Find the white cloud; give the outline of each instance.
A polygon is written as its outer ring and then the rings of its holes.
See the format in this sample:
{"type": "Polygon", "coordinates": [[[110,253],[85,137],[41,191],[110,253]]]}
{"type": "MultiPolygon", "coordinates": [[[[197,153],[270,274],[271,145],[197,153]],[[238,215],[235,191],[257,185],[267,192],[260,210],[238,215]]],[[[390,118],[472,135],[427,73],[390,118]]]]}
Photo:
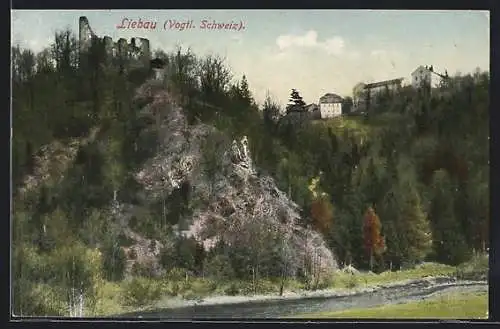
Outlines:
{"type": "Polygon", "coordinates": [[[276,43],[280,49],[283,50],[292,47],[313,47],[317,45],[317,32],[312,30],[306,33],[306,34],[302,36],[292,35],[281,35],[276,39],[276,43]]]}
{"type": "Polygon", "coordinates": [[[343,51],[345,44],[344,40],[340,37],[335,37],[324,41],[323,46],[327,52],[327,53],[337,55],[341,53],[343,51]]]}
{"type": "Polygon", "coordinates": [[[372,50],[370,53],[370,55],[375,57],[378,56],[385,56],[387,55],[387,51],[386,50],[382,50],[376,49],[377,50],[372,50]]]}
{"type": "Polygon", "coordinates": [[[19,34],[13,33],[11,40],[11,46],[19,46],[22,48],[28,48],[35,52],[39,52],[43,50],[45,48],[49,47],[54,41],[53,37],[40,37],[33,39],[26,39],[20,36],[19,34]]]}
{"type": "Polygon", "coordinates": [[[332,37],[323,41],[318,41],[318,34],[315,30],[311,30],[302,35],[291,35],[293,34],[283,35],[279,36],[276,40],[276,44],[281,51],[292,48],[313,48],[325,50],[324,51],[329,54],[338,55],[342,53],[345,47],[345,43],[343,38],[339,36],[332,37]]]}
{"type": "Polygon", "coordinates": [[[231,41],[232,39],[235,43],[239,44],[242,44],[243,42],[243,35],[241,34],[236,34],[232,36],[231,37],[231,41]]]}

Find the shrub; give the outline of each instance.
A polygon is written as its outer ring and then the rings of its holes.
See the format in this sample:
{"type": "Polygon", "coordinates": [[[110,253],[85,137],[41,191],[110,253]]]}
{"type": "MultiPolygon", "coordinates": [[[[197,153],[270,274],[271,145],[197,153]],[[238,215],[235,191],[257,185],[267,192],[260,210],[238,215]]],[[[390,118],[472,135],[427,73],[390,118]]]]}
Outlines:
{"type": "Polygon", "coordinates": [[[172,268],[167,274],[167,279],[174,281],[178,281],[185,280],[186,276],[186,270],[181,268],[179,268],[175,267],[177,268],[172,268]]]}
{"type": "Polygon", "coordinates": [[[67,304],[65,299],[62,294],[52,287],[46,284],[34,284],[32,288],[27,299],[29,301],[27,307],[23,309],[24,314],[43,316],[61,316],[68,315],[67,310],[67,304]]]}
{"type": "Polygon", "coordinates": [[[123,313],[123,300],[124,286],[122,282],[119,283],[115,282],[104,282],[99,289],[97,298],[98,298],[95,311],[93,315],[98,316],[103,316],[123,313]]]}
{"type": "Polygon", "coordinates": [[[93,295],[96,289],[102,280],[102,255],[97,249],[91,250],[76,242],[71,246],[55,250],[50,256],[51,260],[50,263],[52,268],[56,269],[53,280],[65,288],[82,288],[86,296],[93,295]],[[78,286],[73,285],[78,282],[78,286]]]}
{"type": "Polygon", "coordinates": [[[127,236],[123,233],[120,233],[118,237],[118,244],[125,247],[129,247],[133,245],[135,241],[127,236]]]}
{"type": "Polygon", "coordinates": [[[181,291],[181,287],[179,283],[180,282],[173,282],[170,286],[170,295],[174,296],[178,296],[181,291]]]}
{"type": "MultiPolygon", "coordinates": [[[[248,295],[252,295],[257,291],[259,290],[259,282],[256,282],[255,287],[252,281],[241,281],[241,282],[235,283],[235,285],[238,289],[237,288],[238,292],[236,294],[248,295]]],[[[229,288],[231,287],[226,288],[229,289],[229,288]]]]}
{"type": "Polygon", "coordinates": [[[63,297],[57,290],[47,284],[35,284],[27,280],[18,277],[13,283],[13,287],[14,291],[13,296],[13,314],[17,316],[62,316],[67,315],[67,306],[63,297]]]}
{"type": "Polygon", "coordinates": [[[214,292],[216,291],[218,286],[217,281],[213,280],[206,280],[207,285],[209,292],[214,292]]]}
{"type": "Polygon", "coordinates": [[[458,279],[465,280],[488,280],[489,262],[488,254],[475,254],[469,261],[462,264],[457,267],[457,273],[456,275],[458,279]]]}
{"type": "Polygon", "coordinates": [[[211,281],[207,281],[198,279],[190,281],[186,284],[181,285],[183,290],[180,294],[186,299],[198,299],[208,295],[214,291],[215,291],[213,283],[211,281]]]}
{"type": "Polygon", "coordinates": [[[155,276],[153,263],[149,262],[135,262],[132,267],[132,275],[140,277],[151,278],[155,276]]]}
{"type": "Polygon", "coordinates": [[[102,261],[105,278],[110,281],[119,281],[123,279],[125,274],[126,262],[127,258],[124,251],[118,244],[111,243],[104,247],[102,251],[103,257],[102,261]]]}
{"type": "Polygon", "coordinates": [[[225,294],[229,296],[235,296],[239,294],[240,293],[240,289],[237,284],[238,283],[232,282],[224,291],[225,294]]]}
{"type": "Polygon", "coordinates": [[[335,282],[334,281],[334,276],[330,274],[323,274],[318,281],[317,286],[316,284],[317,289],[325,289],[333,286],[335,282]]]}
{"type": "Polygon", "coordinates": [[[256,282],[257,288],[257,292],[263,294],[279,293],[279,287],[281,283],[281,279],[278,283],[279,284],[274,283],[269,280],[259,280],[256,282]]]}
{"type": "Polygon", "coordinates": [[[236,277],[232,266],[231,261],[227,255],[219,254],[205,259],[203,267],[206,276],[212,278],[222,280],[231,278],[236,277]]]}
{"type": "Polygon", "coordinates": [[[345,275],[340,279],[343,287],[350,289],[357,287],[359,284],[359,278],[357,275],[351,274],[347,274],[349,275],[345,275]]]}
{"type": "Polygon", "coordinates": [[[22,267],[15,271],[20,271],[14,282],[14,295],[23,297],[14,299],[14,310],[19,313],[34,315],[67,315],[67,291],[73,288],[82,289],[85,297],[86,312],[92,313],[94,310],[98,288],[102,282],[101,256],[98,250],[91,250],[76,242],[65,248],[56,248],[51,253],[42,256],[38,254],[31,248],[27,248],[17,251],[17,257],[14,262],[23,261],[22,267]]]}
{"type": "Polygon", "coordinates": [[[134,306],[143,306],[151,303],[156,301],[160,299],[162,290],[159,282],[158,281],[145,278],[137,277],[126,283],[124,295],[124,300],[127,305],[134,306]]]}

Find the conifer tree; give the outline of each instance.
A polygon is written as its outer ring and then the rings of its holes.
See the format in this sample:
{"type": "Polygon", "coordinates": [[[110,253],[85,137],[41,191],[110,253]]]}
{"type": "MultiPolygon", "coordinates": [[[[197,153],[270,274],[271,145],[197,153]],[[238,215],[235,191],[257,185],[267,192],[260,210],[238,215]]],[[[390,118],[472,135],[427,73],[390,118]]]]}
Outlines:
{"type": "Polygon", "coordinates": [[[455,188],[451,182],[447,173],[442,170],[438,170],[434,175],[433,187],[434,191],[433,199],[431,203],[430,214],[434,236],[433,245],[433,249],[435,253],[435,257],[442,262],[454,265],[466,260],[468,254],[466,240],[463,234],[455,212],[453,201],[453,191],[455,188]]]}
{"type": "Polygon", "coordinates": [[[243,75],[242,79],[239,85],[239,92],[243,100],[249,104],[251,103],[252,99],[251,92],[250,92],[248,83],[247,79],[245,75],[243,75]]]}
{"type": "Polygon", "coordinates": [[[303,111],[306,104],[303,100],[299,93],[297,89],[292,89],[292,90],[287,107],[287,113],[288,113],[292,111],[303,111]]]}
{"type": "Polygon", "coordinates": [[[401,247],[404,252],[405,259],[411,263],[424,260],[430,251],[431,250],[432,238],[430,226],[428,218],[426,214],[423,210],[423,206],[417,190],[412,185],[404,187],[408,191],[402,195],[401,202],[401,225],[400,229],[402,240],[404,243],[401,247]]]}

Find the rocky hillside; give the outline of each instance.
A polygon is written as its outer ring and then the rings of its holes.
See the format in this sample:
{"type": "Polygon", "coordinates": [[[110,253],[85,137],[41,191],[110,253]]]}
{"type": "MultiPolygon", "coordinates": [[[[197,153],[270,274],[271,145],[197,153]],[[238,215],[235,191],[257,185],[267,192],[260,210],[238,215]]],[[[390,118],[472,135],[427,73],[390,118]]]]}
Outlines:
{"type": "MultiPolygon", "coordinates": [[[[140,112],[142,119],[151,125],[144,133],[155,132],[160,139],[154,156],[146,160],[133,176],[140,187],[135,194],[133,203],[121,200],[119,191],[114,191],[114,197],[108,211],[114,219],[109,225],[115,235],[125,237],[128,243],[121,246],[127,258],[125,272],[131,275],[134,264],[146,265],[154,275],[161,275],[165,269],[160,264],[160,254],[166,243],[175,243],[167,238],[155,238],[136,231],[130,223],[132,219],[140,222],[149,220],[141,218],[147,209],[163,202],[164,214],[170,211],[164,201],[181,190],[187,190],[191,211],[189,216],[183,222],[174,224],[174,232],[193,239],[202,244],[207,253],[220,242],[235,249],[253,250],[263,258],[270,250],[278,255],[289,275],[306,274],[310,272],[331,271],[338,267],[334,256],[319,233],[299,225],[300,207],[278,188],[271,177],[260,175],[253,164],[249,148],[250,141],[245,135],[233,140],[214,127],[203,123],[188,125],[184,110],[157,80],[149,80],[136,91],[134,102],[144,104],[140,112]]],[[[106,146],[105,140],[99,140],[99,129],[95,128],[88,137],[74,140],[68,144],[54,143],[43,148],[35,161],[34,173],[28,176],[20,190],[21,196],[44,185],[52,185],[63,181],[76,156],[79,147],[96,142],[101,148],[106,146]]],[[[103,245],[97,240],[96,246],[103,245]]]]}
{"type": "MultiPolygon", "coordinates": [[[[337,265],[335,258],[320,235],[312,230],[299,226],[297,221],[300,217],[298,206],[276,187],[274,180],[270,177],[257,175],[248,148],[249,140],[244,136],[239,140],[229,141],[224,135],[213,127],[205,124],[188,125],[182,108],[175,103],[166,91],[161,89],[155,81],[148,81],[137,92],[136,100],[150,100],[142,111],[146,116],[152,113],[156,116],[161,116],[161,120],[156,127],[162,139],[157,154],[146,162],[135,176],[143,188],[139,193],[142,206],[158,202],[183,186],[187,186],[190,191],[190,198],[197,201],[192,216],[182,233],[203,243],[205,249],[210,250],[220,240],[236,248],[250,248],[261,249],[270,232],[278,234],[281,245],[273,247],[282,249],[283,256],[290,272],[296,272],[301,265],[299,260],[325,270],[334,270],[337,265]],[[216,153],[206,154],[211,150],[204,150],[208,141],[217,140],[218,145],[212,149],[216,153]],[[208,157],[217,163],[209,163],[208,157]]],[[[145,251],[151,242],[143,241],[128,228],[128,221],[134,213],[137,205],[123,204],[117,199],[116,214],[125,233],[138,244],[132,248],[143,250],[135,253],[145,255],[141,258],[153,260],[158,255],[158,251],[145,251]]]]}

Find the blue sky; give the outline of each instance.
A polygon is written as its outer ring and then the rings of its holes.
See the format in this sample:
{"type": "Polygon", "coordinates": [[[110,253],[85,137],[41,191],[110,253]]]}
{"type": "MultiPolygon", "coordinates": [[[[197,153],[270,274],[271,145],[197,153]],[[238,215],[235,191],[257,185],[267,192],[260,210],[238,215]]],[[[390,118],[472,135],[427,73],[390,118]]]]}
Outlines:
{"type": "Polygon", "coordinates": [[[178,45],[189,47],[197,54],[215,53],[224,56],[236,78],[246,74],[251,89],[258,101],[262,101],[268,91],[279,103],[286,103],[291,88],[297,88],[307,102],[317,102],[320,96],[327,92],[333,92],[345,96],[351,95],[353,86],[359,82],[370,82],[401,77],[409,78],[412,71],[420,65],[432,65],[438,70],[446,70],[451,74],[458,72],[467,73],[478,69],[489,70],[489,11],[381,11],[359,10],[237,10],[162,10],[152,11],[110,10],[88,11],[12,11],[12,43],[38,51],[51,43],[55,31],[68,27],[78,33],[78,16],[87,16],[94,32],[100,36],[108,35],[115,39],[121,38],[144,37],[149,39],[152,49],[172,50],[178,45]],[[216,31],[199,29],[200,22],[205,19],[210,21],[244,23],[246,29],[239,31],[216,31]],[[157,30],[117,29],[123,18],[157,21],[157,30]],[[193,20],[196,28],[184,31],[164,30],[163,25],[166,20],[193,20]]]}

